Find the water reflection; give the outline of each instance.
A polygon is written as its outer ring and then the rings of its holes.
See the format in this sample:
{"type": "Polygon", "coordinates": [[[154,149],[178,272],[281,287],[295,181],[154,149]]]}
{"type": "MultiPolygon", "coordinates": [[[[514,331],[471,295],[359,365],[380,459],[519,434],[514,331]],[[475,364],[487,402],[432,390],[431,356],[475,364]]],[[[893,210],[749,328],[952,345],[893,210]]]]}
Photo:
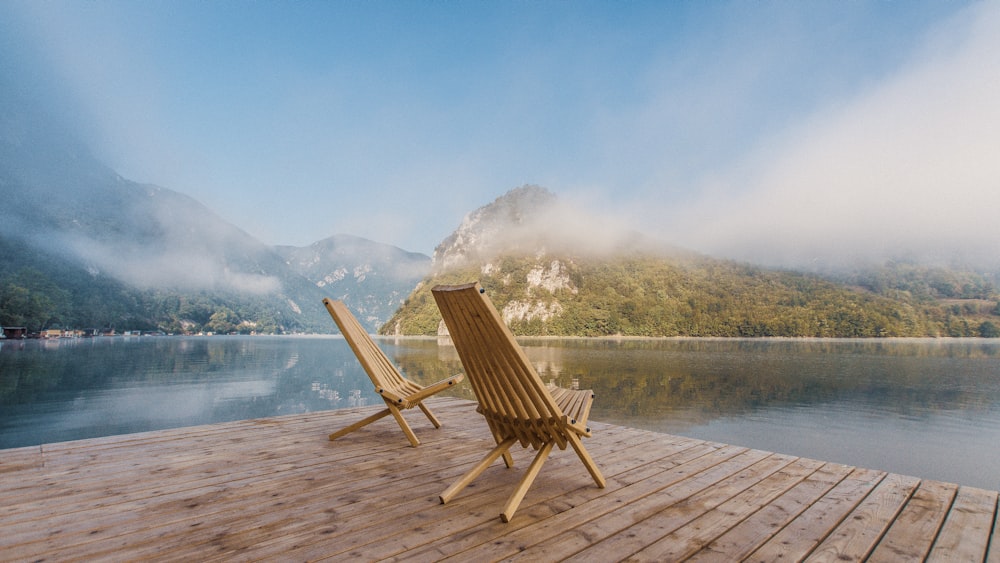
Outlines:
{"type": "Polygon", "coordinates": [[[0,448],[175,427],[364,405],[379,398],[344,341],[337,339],[223,337],[199,338],[139,337],[75,339],[22,342],[20,346],[0,347],[0,448]]]}
{"type": "Polygon", "coordinates": [[[752,340],[524,340],[524,349],[542,375],[569,386],[571,378],[579,378],[583,388],[593,388],[600,398],[594,409],[606,419],[657,419],[683,410],[685,416],[669,418],[676,428],[724,416],[736,416],[779,406],[809,406],[846,400],[865,404],[870,408],[906,417],[935,410],[989,411],[1000,401],[1000,343],[977,341],[885,341],[853,340],[821,341],[752,340]]]}
{"type": "MultiPolygon", "coordinates": [[[[594,389],[596,396],[592,419],[642,428],[999,490],[1000,444],[1000,342],[977,340],[749,340],[709,339],[646,340],[628,339],[522,339],[521,344],[542,378],[564,386],[594,389]]],[[[412,348],[400,363],[412,369],[422,363],[412,348]]],[[[453,361],[453,348],[438,350],[439,361],[453,361]]]]}

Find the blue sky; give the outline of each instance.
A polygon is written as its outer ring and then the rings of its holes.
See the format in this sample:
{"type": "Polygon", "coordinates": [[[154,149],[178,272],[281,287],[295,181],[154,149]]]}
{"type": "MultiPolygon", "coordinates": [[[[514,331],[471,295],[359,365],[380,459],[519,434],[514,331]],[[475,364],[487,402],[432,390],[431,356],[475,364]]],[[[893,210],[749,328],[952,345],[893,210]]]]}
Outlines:
{"type": "Polygon", "coordinates": [[[673,243],[719,256],[779,264],[924,253],[935,257],[995,255],[1000,239],[1000,41],[1000,4],[933,1],[541,2],[509,1],[360,2],[40,1],[0,2],[0,32],[18,45],[15,56],[40,73],[102,159],[128,179],[154,183],[191,195],[266,243],[303,246],[336,233],[350,233],[427,254],[472,210],[525,183],[542,185],[580,207],[673,243]]]}

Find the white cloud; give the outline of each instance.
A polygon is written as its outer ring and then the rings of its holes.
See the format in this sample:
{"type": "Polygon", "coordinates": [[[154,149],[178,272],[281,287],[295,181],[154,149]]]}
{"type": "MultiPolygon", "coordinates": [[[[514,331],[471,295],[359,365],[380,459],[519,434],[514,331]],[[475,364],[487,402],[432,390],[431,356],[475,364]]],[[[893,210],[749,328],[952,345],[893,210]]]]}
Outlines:
{"type": "Polygon", "coordinates": [[[234,271],[219,262],[218,256],[189,249],[159,251],[124,242],[116,244],[108,244],[77,235],[61,241],[61,246],[70,249],[97,271],[141,288],[176,288],[190,290],[221,290],[256,295],[272,294],[281,290],[281,282],[277,277],[234,271]]]}
{"type": "Polygon", "coordinates": [[[1000,61],[1000,3],[976,4],[940,28],[911,63],[853,100],[818,113],[788,133],[761,146],[742,165],[729,170],[712,185],[704,185],[701,198],[695,204],[667,212],[669,220],[659,229],[674,241],[710,253],[778,264],[799,263],[817,258],[832,262],[906,255],[928,258],[992,258],[1000,244],[1000,224],[995,215],[1000,206],[1000,61]]]}

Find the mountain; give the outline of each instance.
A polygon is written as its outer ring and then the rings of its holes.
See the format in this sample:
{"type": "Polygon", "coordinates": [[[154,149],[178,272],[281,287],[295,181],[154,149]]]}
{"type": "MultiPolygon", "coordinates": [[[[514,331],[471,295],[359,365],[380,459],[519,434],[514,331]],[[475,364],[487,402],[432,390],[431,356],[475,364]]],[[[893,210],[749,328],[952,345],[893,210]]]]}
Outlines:
{"type": "Polygon", "coordinates": [[[0,269],[0,324],[27,326],[32,330],[47,328],[102,328],[180,331],[249,332],[334,332],[334,325],[320,302],[331,288],[321,280],[341,269],[366,273],[352,276],[352,285],[337,295],[365,311],[362,322],[372,330],[384,321],[399,300],[422,275],[419,256],[358,239],[340,245],[354,250],[345,254],[329,253],[336,238],[302,249],[268,246],[226,221],[194,199],[162,187],[128,181],[97,160],[61,123],[11,92],[0,92],[0,269]],[[301,257],[316,252],[318,267],[325,269],[321,278],[308,277],[320,271],[303,266],[301,257]],[[371,262],[365,262],[364,252],[371,252],[371,262]]]}
{"type": "Polygon", "coordinates": [[[336,235],[305,247],[277,246],[275,250],[292,270],[316,285],[325,295],[345,302],[362,324],[373,331],[391,317],[409,292],[430,270],[431,258],[423,254],[410,252],[395,247],[348,235],[336,235]]]}
{"type": "Polygon", "coordinates": [[[566,336],[706,336],[739,337],[776,336],[799,337],[1000,336],[1000,299],[993,283],[983,275],[888,262],[883,268],[834,278],[789,271],[771,270],[662,246],[624,228],[563,204],[552,194],[534,185],[518,188],[466,216],[459,228],[435,249],[431,274],[421,282],[381,333],[435,335],[444,331],[429,288],[440,283],[481,282],[514,334],[566,336]]]}
{"type": "Polygon", "coordinates": [[[0,87],[0,324],[30,328],[106,328],[179,332],[333,332],[335,327],[320,302],[326,296],[344,300],[368,329],[393,334],[438,334],[441,322],[429,290],[434,284],[480,280],[515,333],[528,335],[735,336],[1000,336],[1000,306],[994,280],[986,275],[896,262],[855,272],[825,275],[774,270],[713,258],[661,244],[608,219],[589,214],[535,185],[515,189],[467,215],[457,230],[436,248],[432,258],[342,234],[301,248],[267,246],[189,197],[162,187],[128,181],[103,164],[59,122],[26,100],[0,87]]]}

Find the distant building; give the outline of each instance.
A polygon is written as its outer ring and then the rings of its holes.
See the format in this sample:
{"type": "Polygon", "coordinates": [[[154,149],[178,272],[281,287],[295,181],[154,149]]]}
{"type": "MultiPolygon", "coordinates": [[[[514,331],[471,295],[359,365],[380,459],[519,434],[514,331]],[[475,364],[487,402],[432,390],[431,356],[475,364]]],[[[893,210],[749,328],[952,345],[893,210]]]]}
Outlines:
{"type": "Polygon", "coordinates": [[[27,336],[27,331],[26,327],[3,327],[2,332],[3,338],[10,339],[25,339],[27,336]]]}

